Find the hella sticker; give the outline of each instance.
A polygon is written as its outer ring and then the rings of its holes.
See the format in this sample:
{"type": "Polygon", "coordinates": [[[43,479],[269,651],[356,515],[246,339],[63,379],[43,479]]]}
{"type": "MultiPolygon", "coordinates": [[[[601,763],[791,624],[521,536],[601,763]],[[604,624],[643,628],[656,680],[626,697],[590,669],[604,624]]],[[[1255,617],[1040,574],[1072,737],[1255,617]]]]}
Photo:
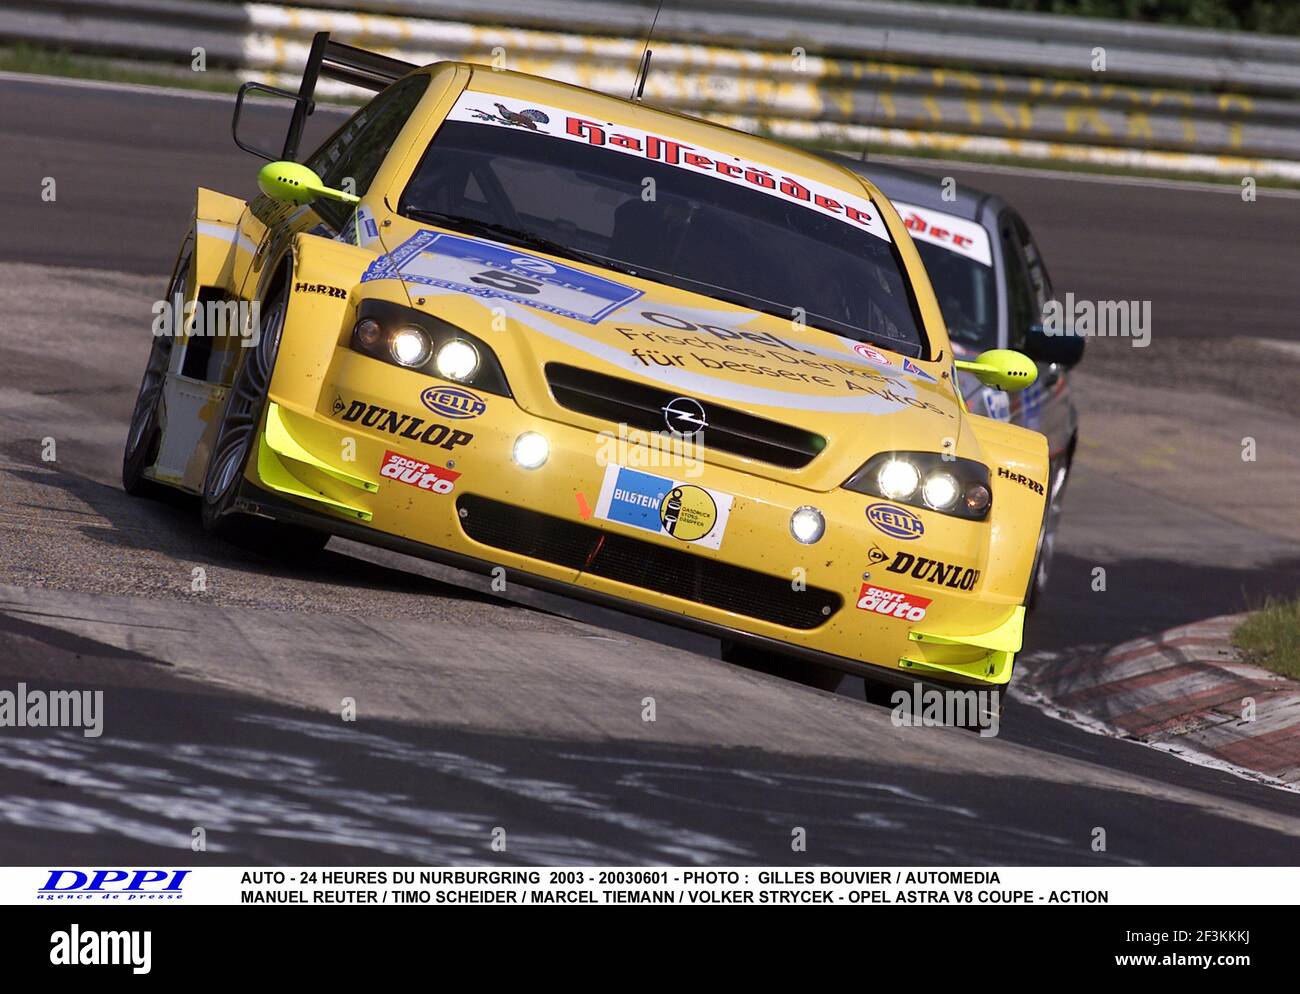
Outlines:
{"type": "Polygon", "coordinates": [[[924,525],[919,517],[907,509],[886,503],[874,503],[866,509],[866,517],[876,528],[885,534],[897,539],[910,540],[921,537],[924,533],[924,525]]]}
{"type": "Polygon", "coordinates": [[[421,400],[425,407],[434,412],[453,419],[467,419],[476,417],[486,411],[486,402],[470,391],[454,387],[436,386],[425,389],[421,395],[421,400]]]}

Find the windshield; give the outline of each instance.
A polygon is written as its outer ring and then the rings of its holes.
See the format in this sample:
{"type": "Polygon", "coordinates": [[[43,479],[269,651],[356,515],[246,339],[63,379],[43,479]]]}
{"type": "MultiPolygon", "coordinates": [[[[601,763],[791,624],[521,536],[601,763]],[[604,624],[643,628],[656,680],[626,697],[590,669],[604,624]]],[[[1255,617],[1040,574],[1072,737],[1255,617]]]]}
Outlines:
{"type": "Polygon", "coordinates": [[[556,108],[508,107],[489,94],[466,91],[433,140],[398,202],[399,214],[486,237],[539,247],[666,284],[778,315],[856,341],[869,341],[914,357],[926,353],[911,292],[887,232],[869,200],[714,153],[636,132],[582,121],[556,108]],[[601,143],[573,138],[574,120],[599,129],[601,143]],[[632,141],[646,151],[629,155],[632,141]]]}
{"type": "Polygon", "coordinates": [[[891,198],[905,226],[911,235],[928,273],[951,339],[958,345],[969,345],[979,349],[996,347],[998,334],[998,307],[990,240],[987,231],[977,222],[891,198]]]}
{"type": "Polygon", "coordinates": [[[951,339],[956,343],[972,345],[980,349],[996,347],[998,314],[993,269],[938,245],[917,241],[917,247],[932,284],[951,339]]]}

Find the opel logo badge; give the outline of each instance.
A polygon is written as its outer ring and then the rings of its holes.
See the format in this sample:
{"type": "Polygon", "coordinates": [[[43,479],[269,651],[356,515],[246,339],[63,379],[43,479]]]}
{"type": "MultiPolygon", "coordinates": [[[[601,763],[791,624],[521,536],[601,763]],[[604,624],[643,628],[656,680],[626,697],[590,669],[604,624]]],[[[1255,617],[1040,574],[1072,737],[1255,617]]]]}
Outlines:
{"type": "Polygon", "coordinates": [[[676,435],[689,436],[702,431],[707,427],[707,418],[703,406],[695,399],[684,397],[676,397],[662,408],[666,424],[669,430],[676,435]]]}

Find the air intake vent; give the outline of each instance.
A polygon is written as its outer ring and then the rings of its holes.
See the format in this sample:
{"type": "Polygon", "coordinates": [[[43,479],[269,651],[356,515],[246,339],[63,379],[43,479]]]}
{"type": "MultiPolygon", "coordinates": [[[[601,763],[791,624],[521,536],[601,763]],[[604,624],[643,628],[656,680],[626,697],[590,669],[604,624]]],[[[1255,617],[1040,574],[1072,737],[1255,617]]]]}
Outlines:
{"type": "Polygon", "coordinates": [[[796,592],[787,577],[776,577],[690,553],[474,495],[462,495],[457,501],[462,529],[474,541],[503,550],[794,629],[809,630],[824,624],[843,605],[839,594],[811,587],[796,592]]]}
{"type": "Polygon", "coordinates": [[[827,441],[821,435],[710,402],[699,402],[675,392],[563,364],[547,364],[544,371],[556,402],[564,407],[601,420],[647,431],[668,432],[671,417],[679,434],[686,434],[701,421],[697,414],[702,408],[704,427],[690,439],[708,449],[727,452],[785,468],[797,469],[805,466],[823,450],[827,441]]]}

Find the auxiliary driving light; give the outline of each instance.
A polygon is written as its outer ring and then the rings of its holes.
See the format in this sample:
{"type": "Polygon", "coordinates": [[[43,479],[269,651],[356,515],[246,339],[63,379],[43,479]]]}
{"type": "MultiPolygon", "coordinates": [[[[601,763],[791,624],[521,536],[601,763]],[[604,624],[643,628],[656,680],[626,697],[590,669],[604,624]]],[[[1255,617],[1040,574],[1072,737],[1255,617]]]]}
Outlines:
{"type": "Polygon", "coordinates": [[[549,455],[549,443],[544,436],[536,432],[528,431],[518,436],[513,447],[513,458],[516,464],[523,468],[531,470],[539,468],[546,462],[549,455]]]}
{"type": "Polygon", "coordinates": [[[461,339],[452,339],[441,346],[436,355],[435,366],[439,375],[447,379],[457,381],[466,381],[473,375],[479,364],[479,355],[473,345],[461,339]]]}
{"type": "Polygon", "coordinates": [[[790,521],[790,531],[794,538],[802,544],[814,544],[821,538],[825,530],[825,523],[824,516],[817,508],[810,506],[801,506],[793,512],[790,521]]]}

